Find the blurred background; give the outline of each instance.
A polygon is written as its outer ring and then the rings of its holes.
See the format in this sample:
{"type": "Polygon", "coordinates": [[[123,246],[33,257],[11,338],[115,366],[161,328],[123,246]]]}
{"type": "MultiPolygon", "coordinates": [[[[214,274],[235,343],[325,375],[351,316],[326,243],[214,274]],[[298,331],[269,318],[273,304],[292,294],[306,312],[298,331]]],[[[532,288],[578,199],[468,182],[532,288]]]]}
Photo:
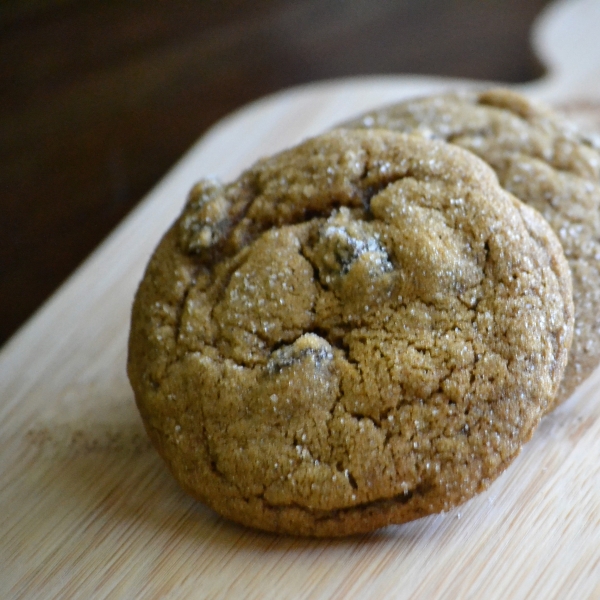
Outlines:
{"type": "Polygon", "coordinates": [[[418,73],[513,82],[525,82],[541,75],[528,43],[531,24],[548,0],[19,0],[0,0],[0,344],[5,341],[88,255],[203,132],[223,116],[246,103],[282,88],[316,80],[370,74],[418,73]]]}

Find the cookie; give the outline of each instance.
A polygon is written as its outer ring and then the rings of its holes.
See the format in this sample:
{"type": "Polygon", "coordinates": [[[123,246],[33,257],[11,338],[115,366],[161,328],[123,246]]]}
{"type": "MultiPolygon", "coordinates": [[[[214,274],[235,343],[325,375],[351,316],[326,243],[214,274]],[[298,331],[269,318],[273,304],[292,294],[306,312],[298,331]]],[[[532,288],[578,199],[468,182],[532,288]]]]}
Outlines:
{"type": "Polygon", "coordinates": [[[183,488],[227,518],[264,530],[314,536],[340,536],[412,520],[462,503],[489,485],[515,458],[555,396],[565,366],[572,333],[572,301],[568,267],[556,237],[542,218],[501,188],[491,168],[470,153],[452,145],[386,131],[334,131],[258,163],[229,185],[203,180],[192,191],[182,215],[164,237],[149,264],[134,301],[127,370],[147,432],[183,488]]]}
{"type": "Polygon", "coordinates": [[[369,113],[344,126],[366,128],[386,128],[446,141],[467,149],[486,161],[495,171],[503,187],[543,215],[560,239],[572,273],[575,314],[575,333],[569,361],[557,401],[564,401],[591,373],[600,362],[600,137],[585,136],[575,127],[543,105],[537,104],[514,92],[499,89],[486,91],[444,95],[407,101],[369,113]]]}

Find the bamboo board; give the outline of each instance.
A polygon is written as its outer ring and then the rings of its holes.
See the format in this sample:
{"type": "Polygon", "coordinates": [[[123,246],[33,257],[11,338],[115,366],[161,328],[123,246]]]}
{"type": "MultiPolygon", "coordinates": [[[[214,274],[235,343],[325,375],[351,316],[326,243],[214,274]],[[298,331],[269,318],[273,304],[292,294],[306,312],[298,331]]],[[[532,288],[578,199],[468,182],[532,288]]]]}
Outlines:
{"type": "MultiPolygon", "coordinates": [[[[562,406],[547,418],[512,467],[486,492],[456,510],[367,535],[340,540],[305,540],[259,533],[228,523],[181,492],[147,442],[125,374],[126,346],[130,303],[146,262],[161,235],[180,210],[188,189],[200,176],[213,175],[229,180],[260,156],[282,149],[364,110],[408,97],[473,85],[470,81],[398,76],[333,81],[289,90],[247,106],[213,128],[173,169],[139,207],[1,351],[0,362],[0,598],[509,598],[600,598],[600,369],[562,406]]],[[[538,21],[534,33],[535,47],[549,70],[545,79],[522,87],[522,91],[560,106],[575,118],[600,128],[600,8],[599,0],[566,0],[551,5],[538,21]]]]}

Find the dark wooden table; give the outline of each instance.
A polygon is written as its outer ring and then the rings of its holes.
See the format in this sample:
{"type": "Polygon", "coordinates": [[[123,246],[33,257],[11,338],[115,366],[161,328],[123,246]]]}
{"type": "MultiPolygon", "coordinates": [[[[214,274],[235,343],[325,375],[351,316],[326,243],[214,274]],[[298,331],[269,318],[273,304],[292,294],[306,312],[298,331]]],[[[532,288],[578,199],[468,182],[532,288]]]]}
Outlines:
{"type": "Polygon", "coordinates": [[[4,0],[0,6],[0,343],[6,340],[99,243],[183,153],[214,122],[242,104],[279,89],[314,80],[363,74],[422,73],[521,83],[541,74],[528,46],[530,24],[548,0],[101,0],[4,0]]]}

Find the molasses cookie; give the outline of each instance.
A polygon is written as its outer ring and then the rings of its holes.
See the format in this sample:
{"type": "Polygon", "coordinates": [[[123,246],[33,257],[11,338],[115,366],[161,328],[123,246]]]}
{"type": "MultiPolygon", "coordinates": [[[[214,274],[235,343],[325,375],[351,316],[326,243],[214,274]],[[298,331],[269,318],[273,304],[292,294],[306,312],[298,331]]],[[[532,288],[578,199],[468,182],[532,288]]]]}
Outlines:
{"type": "Polygon", "coordinates": [[[407,101],[371,112],[344,126],[347,127],[386,128],[449,142],[467,149],[486,161],[495,171],[502,186],[522,201],[538,210],[550,224],[562,243],[572,274],[575,315],[575,332],[568,364],[558,397],[559,402],[565,400],[600,362],[600,137],[587,136],[546,107],[508,90],[491,90],[437,96],[407,101]]]}
{"type": "Polygon", "coordinates": [[[392,132],[340,130],[321,136],[258,163],[229,185],[203,180],[192,191],[181,216],[166,234],[149,263],[134,302],[127,371],[148,433],[178,481],[191,494],[231,520],[265,530],[315,536],[337,536],[361,532],[447,510],[486,488],[514,459],[555,397],[567,359],[573,320],[569,270],[558,240],[543,219],[500,187],[492,170],[474,155],[456,146],[392,132]]]}

